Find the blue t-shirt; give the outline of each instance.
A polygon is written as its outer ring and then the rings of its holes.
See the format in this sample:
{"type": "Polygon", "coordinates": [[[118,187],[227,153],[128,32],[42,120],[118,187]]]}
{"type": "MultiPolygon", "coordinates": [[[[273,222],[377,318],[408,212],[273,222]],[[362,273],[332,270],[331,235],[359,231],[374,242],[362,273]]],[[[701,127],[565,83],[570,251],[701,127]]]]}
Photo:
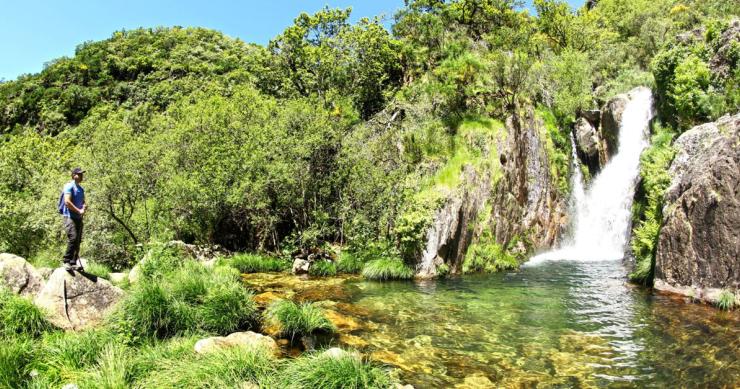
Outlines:
{"type": "MultiPolygon", "coordinates": [[[[79,209],[81,209],[85,201],[84,189],[74,181],[71,181],[64,186],[63,191],[65,198],[67,194],[71,195],[71,200],[74,205],[79,209]]],[[[63,206],[63,210],[62,215],[65,217],[69,217],[75,219],[79,219],[82,217],[78,213],[69,210],[65,203],[63,206]]]]}

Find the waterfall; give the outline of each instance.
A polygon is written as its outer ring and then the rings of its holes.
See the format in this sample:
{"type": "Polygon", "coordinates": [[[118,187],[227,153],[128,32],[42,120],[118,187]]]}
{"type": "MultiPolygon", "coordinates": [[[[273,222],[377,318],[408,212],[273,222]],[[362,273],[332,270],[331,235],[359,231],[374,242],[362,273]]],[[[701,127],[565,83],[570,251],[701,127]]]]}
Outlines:
{"type": "Polygon", "coordinates": [[[572,206],[571,215],[573,220],[572,235],[561,248],[535,257],[529,263],[535,264],[544,260],[561,260],[594,261],[619,259],[623,258],[628,238],[631,221],[631,207],[639,170],[639,160],[642,152],[648,145],[648,124],[653,115],[651,91],[646,88],[637,88],[629,93],[629,100],[623,113],[618,135],[618,151],[594,179],[588,189],[584,192],[575,151],[573,155],[575,167],[573,177],[572,206]]]}

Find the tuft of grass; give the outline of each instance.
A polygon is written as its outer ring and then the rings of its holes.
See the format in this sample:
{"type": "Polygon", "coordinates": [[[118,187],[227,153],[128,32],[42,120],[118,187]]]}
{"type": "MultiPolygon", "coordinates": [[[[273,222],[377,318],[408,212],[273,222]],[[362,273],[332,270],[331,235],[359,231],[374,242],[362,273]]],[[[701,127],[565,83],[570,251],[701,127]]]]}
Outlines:
{"type": "Polygon", "coordinates": [[[364,361],[354,354],[348,353],[338,356],[331,356],[320,353],[309,354],[290,361],[280,376],[281,382],[280,387],[291,388],[320,388],[324,389],[345,388],[390,388],[394,382],[387,371],[370,363],[364,361]]]}
{"type": "Polygon", "coordinates": [[[268,325],[279,328],[280,334],[284,336],[288,336],[292,339],[298,336],[305,335],[320,331],[329,332],[333,332],[336,330],[334,326],[326,317],[322,309],[312,303],[306,303],[298,304],[289,300],[278,300],[271,304],[264,313],[265,320],[268,325]]]}
{"type": "Polygon", "coordinates": [[[366,263],[362,271],[363,277],[370,280],[388,280],[411,279],[414,275],[414,271],[401,260],[400,259],[386,258],[381,258],[366,263]]]}
{"type": "Polygon", "coordinates": [[[320,260],[313,263],[309,269],[309,275],[316,276],[335,276],[337,273],[337,265],[333,262],[324,260],[320,260]]]}
{"type": "Polygon", "coordinates": [[[735,296],[735,294],[728,290],[722,290],[720,294],[716,303],[717,307],[722,310],[726,310],[728,311],[733,309],[738,306],[738,302],[735,296]]]}
{"type": "Polygon", "coordinates": [[[188,261],[182,268],[172,271],[155,281],[139,283],[131,291],[120,307],[114,319],[114,326],[121,334],[129,334],[134,341],[152,337],[161,339],[184,334],[198,332],[226,335],[236,330],[250,327],[256,320],[256,305],[251,294],[240,281],[238,271],[224,267],[209,269],[194,261],[188,261]]]}
{"type": "Polygon", "coordinates": [[[85,266],[85,272],[96,276],[101,278],[108,279],[110,278],[109,275],[113,270],[107,265],[92,261],[88,261],[85,266]]]}
{"type": "Polygon", "coordinates": [[[39,337],[45,332],[53,330],[54,326],[46,320],[45,316],[41,310],[31,301],[25,297],[19,296],[3,288],[0,288],[0,335],[11,337],[21,335],[33,337],[39,337]]]}
{"type": "Polygon", "coordinates": [[[148,279],[155,279],[164,277],[167,274],[179,268],[185,263],[186,259],[180,249],[162,244],[154,244],[149,250],[145,258],[141,261],[139,265],[142,277],[148,279]]]}
{"type": "Polygon", "coordinates": [[[26,382],[30,377],[29,375],[34,357],[34,343],[32,339],[22,336],[16,337],[7,337],[9,338],[0,337],[0,341],[2,345],[0,348],[0,387],[5,388],[18,388],[23,387],[26,382]]]}
{"type": "Polygon", "coordinates": [[[248,382],[254,383],[262,387],[272,387],[270,383],[276,374],[276,362],[269,351],[260,347],[253,348],[234,347],[203,355],[191,353],[183,357],[161,359],[155,362],[155,369],[138,383],[138,387],[149,388],[230,388],[240,387],[248,382]]]}
{"type": "Polygon", "coordinates": [[[364,263],[360,257],[354,253],[346,250],[342,251],[339,259],[336,264],[336,268],[338,273],[355,274],[359,274],[362,270],[364,263]]]}
{"type": "Polygon", "coordinates": [[[290,263],[283,259],[256,254],[240,253],[242,254],[237,254],[227,259],[222,260],[221,262],[237,269],[242,273],[282,272],[290,267],[290,263]]]}
{"type": "Polygon", "coordinates": [[[44,356],[33,366],[48,383],[57,383],[60,387],[66,382],[78,382],[84,377],[84,369],[94,365],[103,349],[110,344],[118,341],[111,332],[104,330],[90,330],[79,333],[69,332],[56,332],[44,336],[40,351],[44,356]]]}
{"type": "Polygon", "coordinates": [[[131,387],[131,362],[132,358],[130,350],[121,344],[113,343],[109,343],[104,348],[99,355],[96,364],[85,374],[80,382],[80,386],[84,388],[119,389],[125,389],[131,387]]]}

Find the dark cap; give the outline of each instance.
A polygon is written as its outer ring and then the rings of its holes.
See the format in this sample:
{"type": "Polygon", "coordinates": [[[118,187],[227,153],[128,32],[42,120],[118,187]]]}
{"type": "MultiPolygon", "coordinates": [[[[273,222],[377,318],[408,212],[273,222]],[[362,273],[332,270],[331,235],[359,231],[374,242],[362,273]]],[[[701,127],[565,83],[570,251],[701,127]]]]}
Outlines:
{"type": "Polygon", "coordinates": [[[71,172],[72,175],[79,174],[83,174],[86,172],[79,167],[75,167],[71,172]]]}

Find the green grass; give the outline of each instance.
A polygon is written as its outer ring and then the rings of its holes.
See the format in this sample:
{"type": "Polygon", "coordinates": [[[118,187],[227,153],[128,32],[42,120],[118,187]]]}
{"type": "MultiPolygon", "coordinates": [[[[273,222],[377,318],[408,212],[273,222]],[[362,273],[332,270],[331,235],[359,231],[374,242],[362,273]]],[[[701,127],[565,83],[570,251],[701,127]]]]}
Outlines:
{"type": "Polygon", "coordinates": [[[33,366],[46,381],[61,384],[67,382],[78,382],[83,378],[84,374],[83,370],[95,365],[99,355],[107,345],[120,341],[112,333],[104,329],[99,329],[80,332],[57,332],[45,335],[41,344],[40,353],[43,357],[33,366]]]}
{"type": "Polygon", "coordinates": [[[160,278],[169,273],[181,267],[187,261],[180,249],[175,247],[171,247],[164,244],[153,244],[149,250],[145,258],[141,261],[139,265],[142,277],[146,279],[153,279],[160,278]]]}
{"type": "Polygon", "coordinates": [[[117,343],[109,343],[103,349],[98,356],[96,364],[89,369],[81,378],[79,385],[82,388],[121,389],[125,389],[131,387],[132,379],[131,368],[132,354],[132,350],[121,344],[117,343]]]}
{"type": "Polygon", "coordinates": [[[29,299],[15,294],[3,288],[0,288],[0,334],[9,337],[20,335],[32,337],[39,337],[45,332],[53,330],[53,325],[47,321],[42,311],[29,299]]]}
{"type": "Polygon", "coordinates": [[[277,387],[292,388],[320,388],[324,389],[357,388],[390,388],[394,382],[390,377],[387,371],[370,363],[364,361],[357,356],[349,353],[336,357],[329,356],[321,353],[316,353],[303,356],[289,362],[285,369],[280,375],[280,383],[277,387]]]}
{"type": "Polygon", "coordinates": [[[108,279],[110,278],[109,275],[113,270],[107,265],[92,261],[88,261],[85,266],[85,272],[96,276],[101,278],[108,279]]]}
{"type": "Polygon", "coordinates": [[[517,257],[513,255],[507,250],[496,242],[490,230],[486,228],[478,241],[469,247],[463,262],[463,273],[476,273],[480,272],[489,273],[518,268],[519,264],[517,257]]]}
{"type": "Polygon", "coordinates": [[[147,388],[236,388],[247,382],[251,382],[264,387],[273,387],[269,384],[277,374],[276,369],[277,363],[270,352],[263,348],[253,348],[233,347],[227,349],[203,355],[193,353],[177,358],[165,358],[154,362],[155,366],[151,372],[138,383],[138,387],[147,388]]]}
{"type": "Polygon", "coordinates": [[[0,336],[0,373],[0,388],[15,388],[22,387],[24,383],[30,378],[31,364],[34,359],[34,341],[30,338],[21,336],[13,337],[4,337],[0,336]]]}
{"type": "Polygon", "coordinates": [[[357,274],[361,273],[364,263],[360,257],[354,253],[344,249],[341,253],[340,257],[336,264],[337,272],[341,273],[350,274],[357,274]]]}
{"type": "Polygon", "coordinates": [[[256,254],[241,253],[222,260],[222,263],[233,267],[237,269],[242,273],[282,272],[290,267],[290,263],[283,259],[256,254]]]}
{"type": "Polygon", "coordinates": [[[298,304],[289,300],[278,300],[271,304],[267,309],[264,314],[265,321],[267,325],[277,327],[282,336],[289,336],[292,340],[297,336],[307,335],[316,332],[333,332],[336,330],[333,324],[326,318],[322,309],[312,303],[306,303],[298,304]]]}
{"type": "Polygon", "coordinates": [[[737,307],[738,303],[734,293],[728,290],[722,290],[716,303],[717,307],[721,309],[721,310],[725,310],[729,311],[737,307]]]}
{"type": "Polygon", "coordinates": [[[114,317],[114,326],[119,333],[127,334],[135,341],[152,337],[161,339],[174,336],[197,332],[226,335],[237,330],[251,327],[256,321],[256,305],[251,294],[241,282],[237,271],[227,267],[219,267],[209,269],[194,261],[188,261],[180,268],[162,275],[159,280],[138,283],[134,286],[114,317]]]}
{"type": "Polygon", "coordinates": [[[366,263],[362,271],[363,277],[370,280],[391,280],[412,279],[415,272],[400,259],[388,258],[381,258],[366,263]]]}
{"type": "Polygon", "coordinates": [[[309,275],[316,276],[334,276],[338,273],[337,265],[333,262],[324,260],[320,260],[313,263],[309,269],[309,275]]]}

